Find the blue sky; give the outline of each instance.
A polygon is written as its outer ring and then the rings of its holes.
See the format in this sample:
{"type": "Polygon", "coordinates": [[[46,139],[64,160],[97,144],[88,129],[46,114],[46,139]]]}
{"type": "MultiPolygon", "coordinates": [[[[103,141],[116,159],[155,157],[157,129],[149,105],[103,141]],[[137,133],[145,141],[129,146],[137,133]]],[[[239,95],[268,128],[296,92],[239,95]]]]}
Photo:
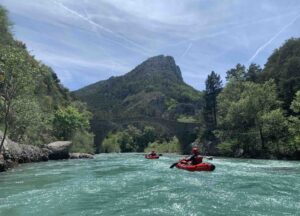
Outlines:
{"type": "Polygon", "coordinates": [[[53,68],[65,86],[72,90],[74,90],[97,81],[124,74],[149,57],[162,54],[173,56],[180,67],[185,82],[200,90],[205,89],[205,80],[208,74],[213,70],[220,74],[224,79],[226,71],[239,63],[247,65],[252,62],[264,65],[269,55],[289,38],[300,36],[300,1],[296,0],[147,0],[24,0],[0,0],[0,4],[6,7],[10,11],[9,15],[14,24],[13,32],[16,38],[26,43],[29,50],[37,58],[53,68]]]}

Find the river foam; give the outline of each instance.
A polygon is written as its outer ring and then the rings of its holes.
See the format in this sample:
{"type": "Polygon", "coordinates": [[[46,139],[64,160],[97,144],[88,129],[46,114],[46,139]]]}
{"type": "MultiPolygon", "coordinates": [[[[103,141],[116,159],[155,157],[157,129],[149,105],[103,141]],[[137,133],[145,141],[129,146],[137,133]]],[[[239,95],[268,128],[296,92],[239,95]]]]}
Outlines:
{"type": "Polygon", "coordinates": [[[217,166],[214,172],[190,172],[174,168],[170,169],[170,165],[177,161],[180,157],[175,155],[164,155],[158,160],[147,160],[140,154],[100,154],[93,160],[77,160],[55,161],[22,165],[15,169],[0,174],[0,216],[59,215],[128,215],[132,216],[149,215],[259,215],[297,215],[300,211],[300,162],[295,162],[264,160],[249,160],[218,158],[210,161],[217,166]]]}

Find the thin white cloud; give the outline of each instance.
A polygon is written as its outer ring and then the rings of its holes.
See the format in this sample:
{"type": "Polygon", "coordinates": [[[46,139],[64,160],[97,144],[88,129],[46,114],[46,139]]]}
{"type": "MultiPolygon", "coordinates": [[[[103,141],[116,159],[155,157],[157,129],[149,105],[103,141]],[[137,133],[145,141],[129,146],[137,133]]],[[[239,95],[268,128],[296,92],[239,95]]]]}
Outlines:
{"type": "Polygon", "coordinates": [[[250,26],[257,25],[263,23],[272,22],[272,21],[281,19],[285,17],[290,16],[295,14],[295,12],[287,12],[289,13],[274,16],[260,19],[256,19],[248,21],[235,23],[225,23],[221,25],[214,26],[210,26],[210,28],[215,27],[213,28],[218,28],[217,29],[217,31],[210,32],[206,34],[200,34],[200,36],[194,37],[188,36],[190,37],[186,40],[182,40],[178,42],[171,44],[167,45],[166,47],[176,46],[184,44],[188,42],[195,42],[204,39],[208,39],[213,38],[227,34],[233,34],[234,30],[245,28],[249,28],[250,26]],[[225,28],[222,30],[218,30],[218,29],[223,28],[225,28]]]}
{"type": "Polygon", "coordinates": [[[88,17],[86,17],[74,10],[73,10],[62,3],[53,0],[54,3],[59,6],[65,10],[70,13],[87,22],[93,26],[99,29],[107,32],[120,39],[129,43],[139,49],[138,52],[146,56],[147,56],[151,55],[149,51],[142,46],[138,44],[124,36],[113,31],[95,22],[88,17]]]}
{"type": "Polygon", "coordinates": [[[104,69],[104,71],[113,68],[120,73],[120,72],[124,72],[129,71],[130,67],[127,65],[120,64],[115,61],[111,61],[114,60],[109,58],[107,59],[100,59],[96,61],[97,60],[89,59],[84,59],[76,56],[72,56],[58,55],[54,53],[49,53],[45,52],[39,56],[43,59],[44,59],[52,65],[56,66],[60,66],[64,65],[64,67],[73,66],[71,67],[76,67],[89,68],[95,70],[100,69],[104,69]]]}
{"type": "Polygon", "coordinates": [[[270,44],[283,32],[295,22],[300,16],[300,14],[298,14],[292,21],[288,23],[284,26],[273,36],[266,42],[258,48],[252,56],[248,61],[248,63],[250,63],[255,59],[257,55],[261,52],[270,44]]]}
{"type": "Polygon", "coordinates": [[[189,51],[191,49],[193,44],[191,42],[181,56],[180,59],[184,58],[189,51]]]}

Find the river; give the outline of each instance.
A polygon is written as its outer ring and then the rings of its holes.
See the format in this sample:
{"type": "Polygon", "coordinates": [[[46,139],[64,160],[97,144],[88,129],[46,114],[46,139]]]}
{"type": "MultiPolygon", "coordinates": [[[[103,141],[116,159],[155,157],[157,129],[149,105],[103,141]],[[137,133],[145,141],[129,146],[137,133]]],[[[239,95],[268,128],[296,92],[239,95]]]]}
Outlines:
{"type": "Polygon", "coordinates": [[[214,172],[190,172],[176,168],[170,169],[170,165],[178,160],[181,156],[173,155],[162,156],[159,160],[147,160],[140,154],[100,154],[93,160],[77,160],[55,161],[20,165],[16,168],[0,174],[0,216],[28,216],[41,215],[45,216],[76,215],[88,216],[93,215],[103,215],[107,216],[120,215],[136,216],[159,215],[177,215],[182,216],[191,215],[281,215],[300,215],[300,163],[289,161],[261,160],[229,159],[219,158],[209,161],[217,165],[214,172]]]}

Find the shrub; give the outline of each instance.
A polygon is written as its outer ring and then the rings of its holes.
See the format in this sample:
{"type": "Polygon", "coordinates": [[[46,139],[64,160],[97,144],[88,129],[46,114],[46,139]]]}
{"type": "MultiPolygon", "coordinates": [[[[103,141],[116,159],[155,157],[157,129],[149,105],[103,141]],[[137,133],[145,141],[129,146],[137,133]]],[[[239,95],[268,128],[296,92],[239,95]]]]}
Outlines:
{"type": "Polygon", "coordinates": [[[77,131],[74,134],[73,138],[72,136],[72,146],[70,151],[72,152],[89,153],[94,153],[94,135],[88,132],[84,131],[77,131]]]}

